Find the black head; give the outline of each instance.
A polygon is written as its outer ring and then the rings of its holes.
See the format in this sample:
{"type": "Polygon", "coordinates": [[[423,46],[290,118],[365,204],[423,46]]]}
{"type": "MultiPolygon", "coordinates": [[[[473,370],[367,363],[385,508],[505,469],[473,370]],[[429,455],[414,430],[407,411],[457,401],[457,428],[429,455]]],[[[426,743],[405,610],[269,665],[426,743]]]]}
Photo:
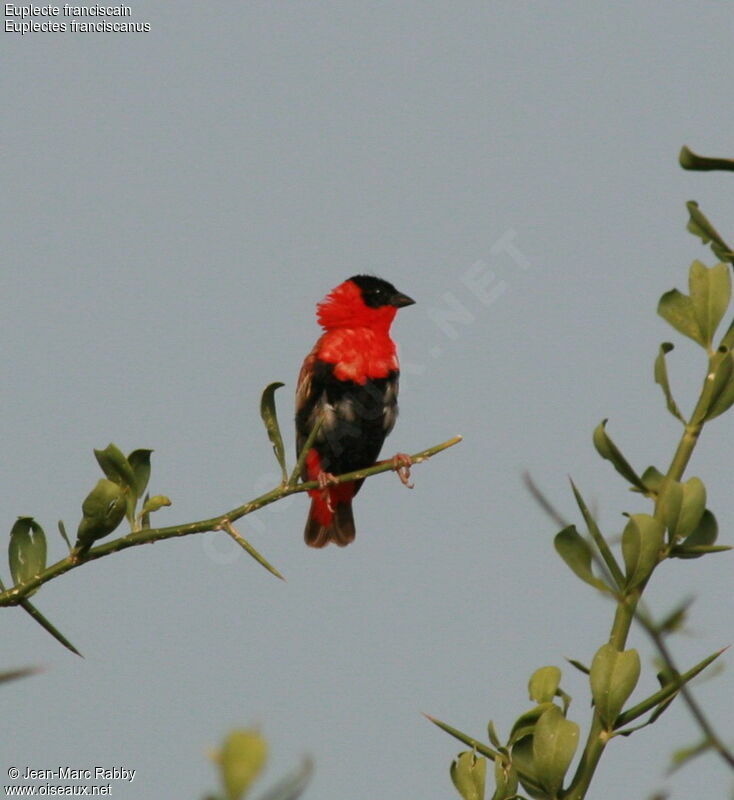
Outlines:
{"type": "Polygon", "coordinates": [[[413,299],[400,292],[390,283],[377,277],[366,275],[357,275],[348,279],[360,288],[365,305],[371,308],[378,308],[384,306],[392,306],[398,308],[416,303],[413,299]]]}

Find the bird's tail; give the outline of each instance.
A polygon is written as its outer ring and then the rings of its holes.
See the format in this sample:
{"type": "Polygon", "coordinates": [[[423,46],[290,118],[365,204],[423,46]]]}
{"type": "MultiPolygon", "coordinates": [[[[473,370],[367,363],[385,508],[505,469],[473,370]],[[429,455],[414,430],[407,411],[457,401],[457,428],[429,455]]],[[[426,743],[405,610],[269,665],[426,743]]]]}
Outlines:
{"type": "Polygon", "coordinates": [[[310,512],[305,526],[304,537],[306,544],[312,547],[321,548],[332,542],[341,547],[345,546],[354,541],[356,535],[352,506],[353,488],[348,484],[341,484],[334,487],[330,487],[326,490],[329,494],[328,500],[322,490],[313,490],[309,492],[312,498],[310,512]]]}

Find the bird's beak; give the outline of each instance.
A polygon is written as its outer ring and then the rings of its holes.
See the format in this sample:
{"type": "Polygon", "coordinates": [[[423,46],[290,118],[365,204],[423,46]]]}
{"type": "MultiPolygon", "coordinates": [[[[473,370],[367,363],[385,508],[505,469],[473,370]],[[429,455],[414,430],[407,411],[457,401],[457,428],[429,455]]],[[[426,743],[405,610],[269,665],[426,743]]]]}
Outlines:
{"type": "Polygon", "coordinates": [[[411,305],[415,303],[413,299],[406,295],[398,292],[391,297],[390,304],[395,307],[399,308],[411,305]]]}

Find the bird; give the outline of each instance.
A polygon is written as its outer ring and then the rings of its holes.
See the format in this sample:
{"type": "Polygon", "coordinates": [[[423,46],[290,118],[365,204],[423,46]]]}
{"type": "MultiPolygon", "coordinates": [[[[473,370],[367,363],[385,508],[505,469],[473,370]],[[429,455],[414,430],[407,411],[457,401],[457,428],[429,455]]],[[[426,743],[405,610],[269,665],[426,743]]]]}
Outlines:
{"type": "MultiPolygon", "coordinates": [[[[398,309],[414,304],[414,300],[387,281],[371,275],[354,275],[333,289],[317,306],[317,320],[324,331],[302,364],[296,390],[296,444],[298,456],[303,465],[301,475],[303,481],[318,481],[320,488],[310,490],[311,506],[304,532],[305,543],[319,549],[333,542],[342,548],[356,539],[352,502],[364,479],[334,484],[334,476],[375,465],[385,439],[394,427],[398,411],[399,363],[395,344],[390,336],[390,328],[398,309]],[[320,421],[320,427],[305,456],[302,451],[313,428],[320,421]]],[[[392,460],[402,482],[408,485],[410,458],[399,452],[392,460]]]]}

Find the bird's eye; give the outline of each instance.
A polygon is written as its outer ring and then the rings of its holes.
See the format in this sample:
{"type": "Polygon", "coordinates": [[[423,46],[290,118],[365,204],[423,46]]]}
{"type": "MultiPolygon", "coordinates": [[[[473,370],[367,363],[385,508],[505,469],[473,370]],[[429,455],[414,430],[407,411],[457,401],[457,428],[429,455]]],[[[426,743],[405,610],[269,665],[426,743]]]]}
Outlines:
{"type": "Polygon", "coordinates": [[[385,305],[389,305],[390,299],[390,294],[383,287],[371,287],[362,289],[362,296],[364,301],[369,307],[378,308],[385,305]]]}

